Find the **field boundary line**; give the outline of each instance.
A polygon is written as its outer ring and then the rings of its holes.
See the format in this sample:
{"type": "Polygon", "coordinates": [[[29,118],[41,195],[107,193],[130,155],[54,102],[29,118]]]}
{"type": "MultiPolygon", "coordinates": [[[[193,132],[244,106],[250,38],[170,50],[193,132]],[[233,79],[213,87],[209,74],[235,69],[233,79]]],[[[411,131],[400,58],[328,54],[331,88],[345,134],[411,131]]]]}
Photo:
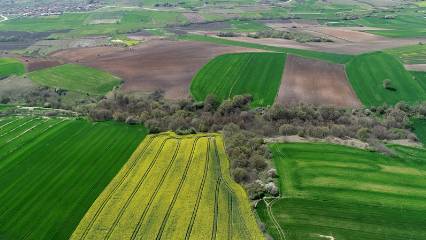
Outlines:
{"type": "Polygon", "coordinates": [[[198,142],[201,137],[198,137],[194,140],[188,162],[186,166],[182,177],[180,181],[177,189],[174,195],[171,203],[169,206],[165,216],[164,217],[160,228],[157,234],[156,239],[157,240],[161,239],[164,229],[167,223],[169,217],[179,196],[181,190],[185,182],[187,175],[188,172],[192,164],[192,162],[194,158],[194,153],[198,142]]]}
{"type": "MultiPolygon", "coordinates": [[[[154,137],[149,137],[149,141],[135,159],[132,161],[130,166],[128,170],[126,171],[124,175],[114,187],[113,189],[102,202],[95,214],[90,221],[88,226],[85,229],[83,233],[80,238],[80,240],[85,239],[89,231],[93,226],[93,225],[107,204],[114,194],[127,178],[136,165],[137,163],[144,154],[152,142],[157,136],[152,136],[154,137]]],[[[165,138],[161,146],[163,146],[167,138],[165,138]]]]}
{"type": "MultiPolygon", "coordinates": [[[[8,122],[3,124],[3,125],[0,126],[0,130],[4,127],[12,123],[21,119],[22,118],[14,118],[16,119],[12,119],[12,120],[8,122]]],[[[6,120],[1,121],[3,122],[6,120]]]]}
{"type": "Polygon", "coordinates": [[[278,222],[274,216],[272,209],[272,205],[277,201],[283,198],[277,197],[279,198],[274,198],[269,204],[264,197],[262,200],[264,201],[267,208],[267,211],[269,216],[276,228],[279,234],[281,240],[286,240],[285,234],[283,229],[281,227],[278,222]]]}
{"type": "MultiPolygon", "coordinates": [[[[197,214],[202,195],[204,188],[205,182],[208,174],[210,158],[209,154],[206,154],[206,160],[203,175],[202,181],[199,188],[197,196],[196,203],[193,210],[189,224],[186,231],[185,240],[188,240],[190,237],[193,227],[197,214]]],[[[207,148],[207,153],[210,151],[210,141],[208,141],[207,148]]]]}
{"type": "Polygon", "coordinates": [[[166,138],[162,143],[155,156],[153,160],[150,164],[148,168],[144,173],[142,177],[138,182],[136,187],[135,187],[123,206],[120,210],[118,215],[115,219],[113,223],[113,224],[108,231],[106,236],[105,239],[109,239],[122,217],[127,208],[130,204],[134,197],[137,193],[142,185],[144,183],[147,176],[150,172],[157,161],[159,156],[163,149],[166,142],[172,138],[166,138]]]}
{"type": "Polygon", "coordinates": [[[132,233],[131,240],[136,239],[137,236],[142,226],[142,224],[145,219],[146,215],[148,212],[150,208],[152,203],[156,197],[165,180],[168,175],[168,174],[176,159],[180,149],[180,147],[182,140],[178,139],[177,145],[171,160],[161,178],[160,181],[156,187],[156,188],[150,198],[148,203],[143,212],[135,228],[132,233]]]}

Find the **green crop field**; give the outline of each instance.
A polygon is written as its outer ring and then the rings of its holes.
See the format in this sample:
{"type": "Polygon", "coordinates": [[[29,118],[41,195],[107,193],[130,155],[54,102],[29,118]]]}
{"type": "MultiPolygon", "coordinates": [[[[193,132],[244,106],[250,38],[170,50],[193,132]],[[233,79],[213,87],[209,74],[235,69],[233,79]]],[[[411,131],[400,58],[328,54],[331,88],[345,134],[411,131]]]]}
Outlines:
{"type": "Polygon", "coordinates": [[[417,119],[415,120],[414,121],[414,130],[416,134],[416,135],[422,143],[426,146],[426,120],[424,119],[417,119]]]}
{"type": "Polygon", "coordinates": [[[179,37],[180,40],[185,40],[196,41],[209,42],[222,45],[236,46],[250,48],[259,49],[269,51],[287,53],[302,56],[304,57],[318,59],[334,63],[338,63],[342,64],[346,63],[351,60],[353,56],[349,55],[340,54],[323,52],[319,52],[307,50],[288,48],[277,47],[259,44],[253,43],[243,42],[237,41],[221,38],[202,35],[189,34],[180,36],[179,37]]]}
{"type": "Polygon", "coordinates": [[[146,129],[139,126],[129,126],[112,122],[98,123],[93,123],[83,120],[52,118],[7,117],[0,120],[0,239],[68,239],[86,212],[102,191],[125,163],[147,133],[146,129]]]}
{"type": "Polygon", "coordinates": [[[417,82],[419,83],[422,88],[426,91],[426,72],[412,71],[410,73],[416,81],[417,82]]]}
{"type": "Polygon", "coordinates": [[[227,54],[216,57],[207,64],[197,73],[193,79],[190,87],[191,93],[197,101],[203,101],[208,94],[213,94],[221,100],[229,99],[236,95],[249,94],[253,96],[252,106],[265,106],[273,104],[281,82],[285,59],[285,54],[279,53],[239,53],[235,54],[227,54]]]}
{"type": "Polygon", "coordinates": [[[369,106],[381,105],[385,103],[392,105],[400,101],[405,101],[409,103],[414,103],[426,100],[426,91],[419,83],[404,67],[397,59],[390,55],[382,52],[376,52],[374,53],[363,54],[353,58],[346,66],[346,69],[349,80],[358,96],[364,105],[369,106]],[[385,89],[383,82],[386,79],[391,81],[390,85],[391,89],[385,89]]]}
{"type": "Polygon", "coordinates": [[[210,134],[203,134],[184,136],[179,136],[169,133],[148,136],[137,149],[127,163],[99,197],[86,214],[72,235],[71,239],[216,239],[262,239],[262,235],[256,224],[254,216],[250,209],[248,199],[243,189],[230,178],[229,163],[225,153],[223,141],[220,135],[210,134]]]}
{"type": "Polygon", "coordinates": [[[426,191],[424,187],[426,183],[426,150],[394,145],[390,147],[397,153],[397,157],[388,157],[378,153],[338,145],[313,143],[291,143],[289,144],[274,144],[270,145],[277,170],[280,177],[280,186],[282,198],[273,201],[261,202],[257,208],[259,216],[267,226],[267,230],[277,239],[295,240],[334,239],[357,240],[395,240],[404,239],[421,240],[426,238],[426,191]]]}
{"type": "Polygon", "coordinates": [[[395,56],[396,57],[406,64],[426,64],[426,45],[424,44],[418,44],[416,45],[407,46],[391,49],[385,50],[385,52],[395,56]]]}
{"type": "Polygon", "coordinates": [[[132,10],[120,8],[103,8],[95,11],[80,13],[66,13],[62,15],[54,16],[30,17],[24,17],[14,18],[0,23],[0,31],[27,31],[31,32],[66,31],[70,31],[67,33],[62,33],[61,36],[73,36],[96,35],[107,34],[112,35],[120,33],[131,32],[146,28],[151,28],[164,27],[168,24],[174,23],[186,23],[187,19],[179,12],[163,11],[150,11],[136,8],[132,10]]]}
{"type": "Polygon", "coordinates": [[[120,79],[106,72],[97,69],[75,64],[66,64],[58,66],[40,70],[32,72],[28,74],[31,80],[39,84],[51,87],[60,88],[85,93],[97,95],[103,95],[110,91],[121,83],[120,79]]]}
{"type": "Polygon", "coordinates": [[[25,73],[25,67],[23,63],[16,59],[8,58],[0,58],[0,79],[3,78],[5,78],[12,75],[21,75],[25,73]]]}

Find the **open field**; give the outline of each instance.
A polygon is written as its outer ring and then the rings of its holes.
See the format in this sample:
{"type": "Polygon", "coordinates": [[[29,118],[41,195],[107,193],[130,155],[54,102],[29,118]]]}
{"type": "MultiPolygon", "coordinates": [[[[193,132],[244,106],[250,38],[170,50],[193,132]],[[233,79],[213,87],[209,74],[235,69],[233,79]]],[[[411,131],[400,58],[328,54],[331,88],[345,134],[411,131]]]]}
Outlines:
{"type": "Polygon", "coordinates": [[[417,119],[415,120],[414,121],[414,131],[421,142],[426,146],[426,120],[424,119],[417,119]]]}
{"type": "Polygon", "coordinates": [[[16,59],[8,58],[0,58],[0,79],[5,78],[12,75],[21,75],[25,73],[25,67],[23,63],[16,59]]]}
{"type": "Polygon", "coordinates": [[[96,123],[90,123],[84,120],[79,120],[52,118],[5,117],[0,119],[0,183],[0,239],[68,239],[79,222],[91,205],[102,191],[125,163],[147,132],[145,128],[138,126],[129,126],[112,122],[96,123]]]}
{"type": "Polygon", "coordinates": [[[39,84],[55,88],[60,88],[85,93],[97,95],[104,95],[122,82],[120,79],[106,72],[101,71],[97,69],[75,64],[67,64],[53,67],[35,71],[28,74],[31,80],[39,84]]]}
{"type": "Polygon", "coordinates": [[[160,89],[165,90],[165,97],[171,99],[179,99],[189,97],[189,86],[193,77],[199,69],[211,59],[221,54],[238,52],[257,51],[241,47],[222,46],[214,44],[198,42],[178,42],[163,40],[155,40],[134,47],[130,50],[126,48],[102,47],[73,49],[57,52],[51,56],[66,62],[77,62],[89,66],[104,70],[122,78],[124,82],[121,89],[127,92],[133,92],[137,91],[150,92],[160,89]]]}
{"type": "Polygon", "coordinates": [[[230,178],[229,165],[225,152],[222,138],[218,135],[210,134],[204,134],[181,136],[169,133],[148,136],[133,154],[127,163],[98,198],[86,214],[72,235],[71,239],[216,239],[262,239],[262,235],[257,226],[246,195],[243,189],[230,178]]]}
{"type": "Polygon", "coordinates": [[[203,101],[207,95],[212,94],[216,96],[219,100],[225,100],[231,98],[236,95],[240,95],[249,94],[253,96],[252,106],[267,106],[273,104],[280,85],[285,61],[285,54],[279,53],[239,53],[237,54],[229,54],[218,56],[207,64],[197,73],[192,82],[190,87],[192,96],[199,101],[203,101]]]}
{"type": "Polygon", "coordinates": [[[100,9],[91,12],[71,13],[65,13],[62,15],[34,17],[23,17],[11,19],[0,23],[0,31],[44,32],[56,31],[61,30],[65,32],[54,35],[61,38],[66,37],[75,37],[91,35],[111,35],[121,33],[132,32],[146,28],[153,28],[164,27],[168,24],[183,24],[188,21],[181,13],[170,11],[157,11],[145,10],[141,8],[124,9],[118,8],[111,8],[107,9],[100,9]]]}
{"type": "Polygon", "coordinates": [[[344,107],[359,107],[361,104],[348,81],[346,77],[345,69],[343,65],[334,64],[323,61],[305,58],[292,55],[288,55],[287,58],[283,77],[276,102],[283,104],[296,104],[301,103],[317,105],[344,107]]]}
{"type": "Polygon", "coordinates": [[[400,101],[405,101],[409,103],[414,103],[426,100],[426,89],[423,88],[404,67],[397,59],[390,55],[382,52],[377,52],[375,53],[365,54],[357,56],[346,65],[347,74],[351,84],[362,103],[367,106],[381,105],[385,103],[392,105],[400,101]],[[382,82],[387,79],[391,81],[391,85],[389,89],[385,89],[382,82]]]}
{"type": "Polygon", "coordinates": [[[353,57],[349,55],[332,53],[314,51],[302,49],[297,49],[297,47],[291,46],[294,48],[284,47],[280,47],[270,46],[263,44],[231,40],[223,38],[209,36],[207,35],[189,34],[178,37],[182,40],[190,40],[195,41],[208,42],[222,45],[235,46],[265,50],[267,51],[280,52],[297,55],[305,57],[318,59],[327,61],[335,63],[340,63],[342,64],[348,62],[353,57]]]}
{"type": "Polygon", "coordinates": [[[424,187],[426,183],[426,150],[399,146],[391,146],[397,153],[399,157],[387,157],[378,153],[343,146],[326,144],[298,143],[296,144],[276,144],[270,145],[275,163],[280,177],[280,186],[283,198],[273,201],[271,208],[266,207],[264,202],[258,205],[258,213],[267,226],[267,230],[277,239],[295,240],[336,239],[357,240],[361,239],[382,240],[392,240],[407,239],[420,240],[426,238],[426,231],[424,227],[426,220],[426,193],[424,187]],[[275,223],[279,224],[282,230],[281,235],[277,229],[275,223]]]}
{"type": "Polygon", "coordinates": [[[423,45],[417,44],[413,45],[396,48],[391,49],[387,49],[385,52],[390,54],[393,55],[398,58],[405,64],[426,64],[426,45],[422,44],[423,45]]]}

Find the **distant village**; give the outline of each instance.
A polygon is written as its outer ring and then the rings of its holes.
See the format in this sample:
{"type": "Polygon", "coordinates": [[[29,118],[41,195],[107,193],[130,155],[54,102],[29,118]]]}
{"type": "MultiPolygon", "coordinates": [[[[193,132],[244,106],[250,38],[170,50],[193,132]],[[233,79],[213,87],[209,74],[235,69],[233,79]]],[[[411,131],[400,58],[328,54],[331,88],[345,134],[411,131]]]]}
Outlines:
{"type": "Polygon", "coordinates": [[[40,4],[26,5],[14,4],[12,0],[11,3],[6,3],[0,4],[0,14],[8,16],[48,16],[61,15],[65,12],[84,12],[94,10],[101,7],[103,5],[98,1],[71,2],[65,2],[57,1],[53,3],[47,4],[40,4]]]}

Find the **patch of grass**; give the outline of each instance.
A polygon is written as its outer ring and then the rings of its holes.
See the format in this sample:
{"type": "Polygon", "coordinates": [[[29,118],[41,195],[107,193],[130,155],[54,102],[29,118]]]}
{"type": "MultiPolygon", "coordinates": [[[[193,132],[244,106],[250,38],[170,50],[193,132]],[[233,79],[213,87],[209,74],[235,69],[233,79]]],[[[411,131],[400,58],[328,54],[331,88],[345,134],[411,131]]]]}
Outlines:
{"type": "Polygon", "coordinates": [[[385,52],[395,56],[396,57],[406,64],[425,64],[426,62],[426,44],[417,44],[415,45],[407,46],[391,49],[385,50],[385,52]]]}
{"type": "Polygon", "coordinates": [[[216,96],[221,100],[229,99],[236,95],[249,94],[253,96],[252,106],[267,106],[273,104],[281,82],[285,59],[285,54],[279,53],[240,53],[236,54],[227,54],[216,57],[207,64],[197,73],[192,81],[190,88],[192,94],[196,100],[200,101],[204,100],[207,95],[212,94],[216,96]]]}
{"type": "Polygon", "coordinates": [[[419,83],[422,88],[426,91],[426,72],[412,71],[410,73],[416,81],[417,82],[419,83]]]}
{"type": "Polygon", "coordinates": [[[415,3],[420,7],[425,8],[426,8],[426,1],[419,1],[415,3]]]}
{"type": "Polygon", "coordinates": [[[422,143],[426,146],[426,120],[424,119],[416,119],[413,124],[414,128],[414,131],[416,135],[422,143]]]}
{"type": "Polygon", "coordinates": [[[310,58],[318,59],[334,63],[338,63],[342,64],[346,63],[351,60],[353,56],[349,55],[337,54],[332,53],[320,52],[305,50],[288,48],[284,48],[264,45],[237,41],[214,37],[202,35],[189,34],[187,35],[183,35],[178,37],[179,39],[184,40],[201,41],[205,42],[209,42],[222,45],[236,46],[249,48],[260,49],[270,51],[286,53],[297,55],[310,58]]]}
{"type": "Polygon", "coordinates": [[[127,163],[99,197],[86,214],[72,235],[71,239],[81,239],[85,237],[92,239],[121,239],[124,235],[138,239],[186,239],[228,239],[232,235],[232,239],[262,239],[262,235],[251,212],[247,196],[243,189],[230,178],[229,163],[224,150],[222,138],[216,134],[200,134],[182,137],[172,133],[164,133],[156,135],[150,135],[137,149],[127,163]]]}
{"type": "Polygon", "coordinates": [[[113,122],[93,123],[83,120],[8,117],[10,118],[0,118],[0,156],[1,160],[0,165],[0,237],[4,239],[68,239],[83,216],[102,191],[126,162],[141,140],[145,137],[147,130],[140,126],[129,126],[113,122]]]}
{"type": "MultiPolygon", "coordinates": [[[[296,144],[274,144],[270,145],[273,155],[273,159],[279,175],[280,187],[283,198],[272,204],[272,212],[278,223],[284,231],[287,240],[306,240],[321,239],[327,236],[337,239],[357,240],[361,239],[382,240],[412,239],[419,240],[424,239],[426,232],[424,225],[426,221],[426,198],[424,187],[426,183],[426,161],[416,161],[410,157],[401,157],[400,151],[411,151],[426,160],[426,150],[399,146],[392,149],[398,153],[398,157],[389,157],[373,152],[343,146],[327,144],[298,143],[296,144]]],[[[265,203],[259,205],[257,210],[261,219],[267,226],[267,230],[278,240],[279,234],[268,213],[265,203]]]]}
{"type": "Polygon", "coordinates": [[[31,80],[39,84],[48,86],[50,87],[66,89],[68,90],[97,95],[104,95],[122,82],[120,79],[106,72],[97,69],[75,64],[66,64],[59,66],[35,71],[28,74],[31,80]]]}
{"type": "Polygon", "coordinates": [[[16,59],[10,58],[0,58],[0,79],[8,77],[12,75],[21,75],[25,73],[25,68],[24,64],[20,61],[16,59]]]}
{"type": "Polygon", "coordinates": [[[355,57],[346,65],[346,69],[349,80],[358,96],[364,105],[371,106],[381,105],[385,103],[393,105],[400,101],[404,101],[410,103],[414,103],[426,100],[426,91],[413,77],[396,58],[388,54],[381,52],[363,54],[355,57]],[[390,80],[390,84],[391,88],[384,88],[383,83],[386,79],[390,80]]]}

